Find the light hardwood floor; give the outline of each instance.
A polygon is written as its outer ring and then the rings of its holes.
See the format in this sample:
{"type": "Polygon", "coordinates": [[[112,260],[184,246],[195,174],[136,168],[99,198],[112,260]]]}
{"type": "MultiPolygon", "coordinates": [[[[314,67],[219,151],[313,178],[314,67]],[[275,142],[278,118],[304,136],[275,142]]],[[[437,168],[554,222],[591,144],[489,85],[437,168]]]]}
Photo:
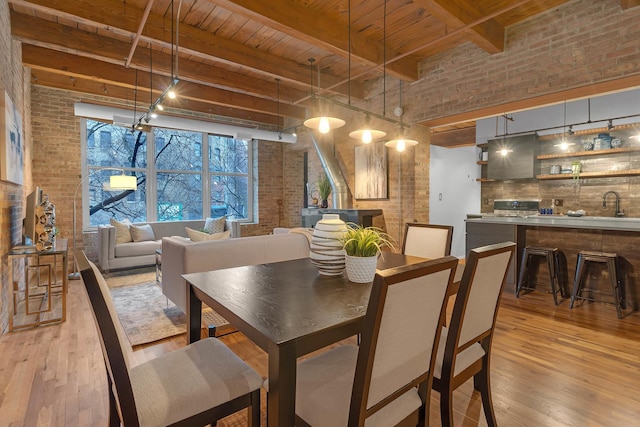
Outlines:
{"type": "MultiPolygon", "coordinates": [[[[569,310],[567,299],[556,308],[549,293],[535,292],[516,299],[509,289],[503,296],[494,338],[491,376],[494,406],[500,426],[621,426],[640,425],[640,313],[632,313],[619,321],[611,305],[592,303],[569,310]]],[[[0,426],[105,426],[107,409],[106,379],[101,351],[82,282],[70,282],[67,322],[4,335],[0,339],[0,426]]],[[[456,426],[486,425],[479,398],[470,381],[454,393],[456,426]]],[[[266,376],[266,355],[239,332],[222,338],[229,346],[262,374],[266,376]]],[[[184,336],[135,349],[136,364],[184,345],[184,336]]],[[[433,392],[431,404],[431,426],[439,426],[438,394],[433,392]]],[[[222,421],[219,426],[243,426],[245,414],[241,413],[222,421]]]]}

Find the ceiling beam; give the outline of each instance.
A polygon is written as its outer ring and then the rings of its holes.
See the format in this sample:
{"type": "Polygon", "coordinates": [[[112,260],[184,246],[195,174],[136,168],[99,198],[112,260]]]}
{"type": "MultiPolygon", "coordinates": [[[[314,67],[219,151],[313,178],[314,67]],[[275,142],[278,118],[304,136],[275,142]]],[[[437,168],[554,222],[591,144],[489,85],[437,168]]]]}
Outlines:
{"type": "MultiPolygon", "coordinates": [[[[309,86],[309,70],[308,65],[271,54],[255,47],[231,40],[208,31],[201,30],[196,27],[181,23],[180,28],[179,49],[183,55],[190,55],[197,58],[245,68],[264,75],[271,79],[280,78],[283,84],[292,84],[304,87],[309,86]]],[[[99,2],[82,0],[9,0],[14,4],[39,10],[55,16],[72,20],[130,38],[136,35],[140,22],[145,16],[144,11],[116,0],[103,0],[99,2]]],[[[140,40],[170,49],[171,45],[171,21],[158,14],[151,13],[147,16],[140,40]]],[[[358,82],[352,82],[351,95],[358,99],[364,99],[364,86],[358,82]]],[[[335,85],[342,81],[341,77],[325,72],[322,78],[328,85],[335,85]]],[[[347,94],[347,89],[344,85],[336,87],[335,92],[347,94]]]]}
{"type": "MultiPolygon", "coordinates": [[[[328,17],[310,13],[309,9],[296,3],[280,1],[230,0],[208,0],[234,13],[239,14],[257,22],[346,58],[350,55],[355,60],[368,67],[374,67],[384,63],[385,49],[381,43],[367,38],[355,32],[351,34],[351,50],[349,46],[349,39],[346,29],[347,25],[339,25],[328,17]]],[[[418,61],[413,55],[391,63],[387,67],[387,73],[402,80],[412,82],[418,80],[418,61]]],[[[401,54],[387,47],[386,52],[386,58],[392,58],[401,54]]]]}
{"type": "MultiPolygon", "coordinates": [[[[79,79],[93,80],[101,83],[133,89],[137,87],[149,92],[152,82],[148,72],[142,72],[119,65],[108,63],[97,63],[75,55],[55,51],[23,43],[22,54],[23,64],[36,70],[42,70],[79,79]]],[[[184,81],[179,83],[178,87],[181,97],[195,101],[276,116],[278,110],[277,101],[256,97],[184,81]]],[[[305,116],[305,109],[293,105],[280,103],[279,111],[281,115],[303,120],[305,116]]],[[[161,94],[170,81],[167,77],[154,75],[153,80],[154,99],[161,94]]]]}
{"type": "Polygon", "coordinates": [[[499,115],[514,112],[535,108],[556,103],[590,97],[640,86],[640,75],[636,75],[598,83],[594,83],[562,91],[504,103],[471,110],[458,114],[417,121],[417,124],[428,127],[436,127],[455,124],[499,115]]]}
{"type": "Polygon", "coordinates": [[[440,132],[432,132],[430,135],[430,144],[447,148],[452,148],[476,145],[476,130],[475,126],[464,128],[456,129],[440,132]]]}
{"type": "MultiPolygon", "coordinates": [[[[133,111],[135,95],[134,89],[101,82],[94,80],[80,79],[65,75],[44,70],[32,70],[31,77],[31,84],[82,93],[89,95],[119,99],[125,101],[129,108],[133,111]]],[[[222,106],[185,99],[167,103],[168,113],[174,113],[170,109],[181,109],[224,117],[229,117],[240,120],[275,126],[277,121],[276,116],[222,106]]],[[[148,89],[140,88],[137,98],[149,99],[148,89]]],[[[140,100],[137,107],[145,112],[148,104],[140,100]]],[[[283,126],[283,118],[279,117],[279,126],[283,126]]]]}
{"type": "Polygon", "coordinates": [[[640,6],[640,0],[620,0],[620,3],[623,10],[624,10],[635,7],[640,6]]]}
{"type": "MultiPolygon", "coordinates": [[[[478,8],[475,2],[467,0],[416,0],[416,4],[422,6],[448,27],[446,28],[455,29],[470,24],[484,17],[486,14],[478,8]]],[[[475,44],[491,54],[502,52],[504,48],[505,28],[494,19],[489,19],[466,30],[466,36],[475,44]]]]}
{"type": "MultiPolygon", "coordinates": [[[[112,39],[107,39],[96,34],[63,25],[17,13],[12,11],[11,16],[12,36],[22,42],[65,52],[114,64],[123,64],[130,47],[125,43],[112,39]]],[[[180,58],[179,79],[184,80],[266,98],[274,99],[276,95],[276,80],[264,80],[230,71],[222,67],[189,60],[185,58],[180,58]]],[[[154,73],[171,76],[171,55],[153,51],[152,57],[154,73]]],[[[280,85],[280,100],[286,103],[308,95],[308,91],[299,90],[291,87],[280,85]]],[[[145,71],[149,71],[150,55],[148,49],[138,49],[132,60],[132,66],[145,71]]]]}

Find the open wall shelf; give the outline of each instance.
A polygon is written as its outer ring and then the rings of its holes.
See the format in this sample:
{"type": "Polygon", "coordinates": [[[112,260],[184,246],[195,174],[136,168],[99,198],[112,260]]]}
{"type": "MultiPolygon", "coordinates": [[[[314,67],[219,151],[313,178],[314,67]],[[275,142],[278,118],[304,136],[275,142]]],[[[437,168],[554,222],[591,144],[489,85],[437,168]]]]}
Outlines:
{"type": "MultiPolygon", "coordinates": [[[[631,176],[640,175],[640,169],[631,169],[627,170],[610,171],[592,172],[581,172],[579,176],[580,179],[587,178],[603,178],[614,177],[631,176]]],[[[565,174],[553,174],[537,175],[537,180],[548,180],[569,179],[573,179],[573,174],[569,173],[565,174]]]]}
{"type": "Polygon", "coordinates": [[[631,152],[635,152],[640,151],[640,147],[625,147],[621,148],[614,148],[601,150],[581,151],[577,152],[559,153],[537,155],[537,159],[541,160],[550,159],[564,158],[579,157],[594,156],[611,155],[624,153],[631,152]]]}

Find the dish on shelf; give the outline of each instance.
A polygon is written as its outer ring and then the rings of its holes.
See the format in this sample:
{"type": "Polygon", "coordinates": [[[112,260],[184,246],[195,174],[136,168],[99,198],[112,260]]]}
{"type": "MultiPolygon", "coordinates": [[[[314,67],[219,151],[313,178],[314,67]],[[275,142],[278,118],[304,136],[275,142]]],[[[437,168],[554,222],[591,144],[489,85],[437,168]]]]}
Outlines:
{"type": "Polygon", "coordinates": [[[567,212],[567,216],[572,217],[581,217],[585,215],[587,213],[583,210],[581,209],[576,211],[568,210],[567,212]]]}

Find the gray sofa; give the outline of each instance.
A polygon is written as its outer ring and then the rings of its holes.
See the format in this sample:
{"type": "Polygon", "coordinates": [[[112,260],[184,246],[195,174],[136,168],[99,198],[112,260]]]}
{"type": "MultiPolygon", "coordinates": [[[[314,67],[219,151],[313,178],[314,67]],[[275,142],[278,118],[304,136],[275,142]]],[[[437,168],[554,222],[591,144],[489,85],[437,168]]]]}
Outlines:
{"type": "Polygon", "coordinates": [[[186,312],[186,295],[187,289],[183,274],[216,270],[227,268],[283,261],[309,257],[309,239],[304,233],[283,231],[286,229],[280,229],[277,233],[268,235],[245,237],[223,240],[192,242],[185,238],[175,237],[163,238],[162,243],[162,291],[176,306],[186,312]]]}
{"type": "MultiPolygon", "coordinates": [[[[103,272],[108,273],[112,270],[155,265],[155,251],[162,248],[162,241],[163,237],[179,236],[186,237],[185,227],[197,230],[201,230],[206,222],[202,220],[174,221],[135,223],[133,225],[149,224],[154,232],[155,241],[144,241],[116,244],[116,228],[110,225],[102,225],[98,227],[98,264],[103,272]]],[[[230,237],[240,237],[240,224],[236,221],[227,220],[225,230],[231,230],[230,237]]]]}

